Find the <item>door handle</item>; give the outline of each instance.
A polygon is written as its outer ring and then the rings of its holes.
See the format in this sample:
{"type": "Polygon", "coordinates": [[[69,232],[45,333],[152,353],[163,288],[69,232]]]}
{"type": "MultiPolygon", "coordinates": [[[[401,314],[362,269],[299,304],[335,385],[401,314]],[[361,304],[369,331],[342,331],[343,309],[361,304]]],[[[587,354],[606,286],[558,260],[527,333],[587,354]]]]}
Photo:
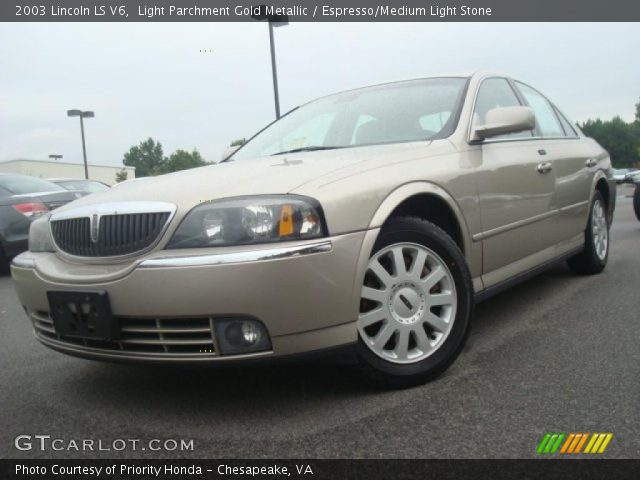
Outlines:
{"type": "Polygon", "coordinates": [[[539,155],[546,155],[547,153],[545,149],[540,149],[537,151],[539,155]]]}
{"type": "Polygon", "coordinates": [[[586,162],[586,166],[589,168],[595,167],[598,163],[597,160],[592,158],[593,159],[588,159],[586,162]]]}
{"type": "Polygon", "coordinates": [[[553,167],[551,162],[543,162],[537,165],[537,171],[542,174],[543,174],[547,173],[551,171],[553,167]]]}

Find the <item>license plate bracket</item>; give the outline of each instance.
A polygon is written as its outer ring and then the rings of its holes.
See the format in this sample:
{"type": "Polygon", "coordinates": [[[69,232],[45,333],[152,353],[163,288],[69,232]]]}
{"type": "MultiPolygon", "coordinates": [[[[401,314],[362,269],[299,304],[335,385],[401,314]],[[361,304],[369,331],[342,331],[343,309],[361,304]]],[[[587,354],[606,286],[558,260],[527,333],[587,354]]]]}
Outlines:
{"type": "Polygon", "coordinates": [[[119,329],[115,317],[112,315],[108,293],[104,291],[90,292],[48,291],[47,295],[52,319],[57,334],[62,336],[100,340],[116,340],[119,336],[119,329]]]}

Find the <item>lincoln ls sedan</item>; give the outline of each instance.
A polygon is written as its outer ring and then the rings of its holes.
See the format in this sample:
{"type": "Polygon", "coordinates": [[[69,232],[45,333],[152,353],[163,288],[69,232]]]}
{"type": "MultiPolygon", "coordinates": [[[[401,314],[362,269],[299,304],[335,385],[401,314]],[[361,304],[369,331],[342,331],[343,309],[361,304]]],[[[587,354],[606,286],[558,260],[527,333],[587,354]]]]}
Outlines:
{"type": "Polygon", "coordinates": [[[616,200],[609,155],[594,140],[587,138],[560,108],[532,86],[502,74],[482,73],[437,76],[375,85],[330,95],[299,106],[258,133],[219,164],[161,176],[81,198],[32,222],[28,250],[13,260],[12,273],[20,300],[40,342],[60,352],[92,359],[139,362],[223,363],[288,358],[310,354],[347,354],[366,377],[381,385],[399,388],[423,383],[443,372],[460,353],[468,335],[474,304],[562,260],[577,274],[597,274],[605,268],[610,248],[609,231],[616,200]]]}

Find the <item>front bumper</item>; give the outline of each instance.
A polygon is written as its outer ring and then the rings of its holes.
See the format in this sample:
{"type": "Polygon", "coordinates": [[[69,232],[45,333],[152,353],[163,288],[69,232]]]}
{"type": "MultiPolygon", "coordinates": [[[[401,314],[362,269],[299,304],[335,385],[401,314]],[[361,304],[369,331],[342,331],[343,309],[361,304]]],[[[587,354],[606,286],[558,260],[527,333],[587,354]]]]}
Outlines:
{"type": "Polygon", "coordinates": [[[15,258],[11,268],[18,296],[34,327],[36,337],[47,346],[72,355],[105,360],[206,362],[292,355],[351,344],[357,340],[356,320],[358,313],[362,249],[367,259],[374,234],[370,231],[352,233],[312,242],[299,242],[281,245],[211,251],[194,255],[192,251],[156,252],[127,265],[99,265],[73,264],[52,253],[25,253],[15,258]],[[65,338],[57,335],[49,314],[47,291],[107,291],[112,311],[122,330],[121,339],[107,342],[65,338]],[[272,351],[231,355],[220,355],[214,327],[217,318],[248,317],[260,320],[266,327],[271,339],[272,351]]]}

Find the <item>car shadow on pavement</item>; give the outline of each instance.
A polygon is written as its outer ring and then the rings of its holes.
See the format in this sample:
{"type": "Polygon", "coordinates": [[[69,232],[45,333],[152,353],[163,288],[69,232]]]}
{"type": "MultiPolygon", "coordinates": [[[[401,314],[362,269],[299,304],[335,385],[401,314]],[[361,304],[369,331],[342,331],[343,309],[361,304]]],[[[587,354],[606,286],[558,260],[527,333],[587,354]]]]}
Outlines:
{"type": "Polygon", "coordinates": [[[356,367],[329,361],[280,362],[261,365],[252,364],[235,366],[131,365],[94,362],[86,362],[81,365],[78,360],[77,369],[63,380],[67,385],[68,391],[74,391],[79,396],[110,407],[124,400],[129,405],[145,405],[158,411],[180,405],[184,408],[219,408],[229,414],[237,410],[238,414],[247,407],[247,399],[251,398],[252,407],[259,409],[279,409],[282,399],[301,398],[314,398],[314,402],[322,398],[359,396],[374,392],[375,388],[357,377],[356,367]]]}

